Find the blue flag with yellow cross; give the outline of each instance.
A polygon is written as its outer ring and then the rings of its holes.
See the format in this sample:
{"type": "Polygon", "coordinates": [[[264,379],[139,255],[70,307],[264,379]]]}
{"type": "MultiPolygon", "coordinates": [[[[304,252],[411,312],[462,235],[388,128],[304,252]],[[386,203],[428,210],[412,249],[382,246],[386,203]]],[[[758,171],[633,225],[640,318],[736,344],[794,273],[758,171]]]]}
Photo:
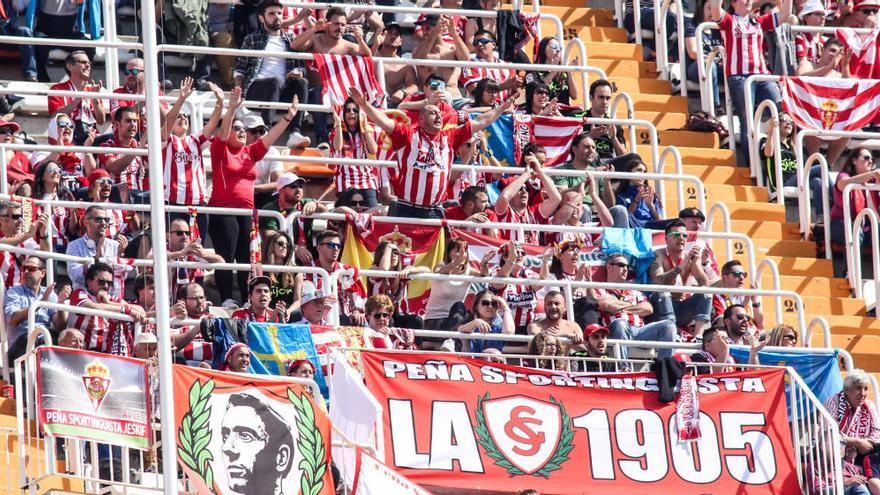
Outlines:
{"type": "Polygon", "coordinates": [[[287,372],[287,367],[291,362],[301,359],[307,359],[312,362],[315,370],[314,380],[318,385],[324,398],[329,396],[326,382],[311,333],[309,325],[299,324],[254,323],[248,323],[248,345],[251,351],[251,368],[255,374],[279,375],[286,376],[287,372]]]}

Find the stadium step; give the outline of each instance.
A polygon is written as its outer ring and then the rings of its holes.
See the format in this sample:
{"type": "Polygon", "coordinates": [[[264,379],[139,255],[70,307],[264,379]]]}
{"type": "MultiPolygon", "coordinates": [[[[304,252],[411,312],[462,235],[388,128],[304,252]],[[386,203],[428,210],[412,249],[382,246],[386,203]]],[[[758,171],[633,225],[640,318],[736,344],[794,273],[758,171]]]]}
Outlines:
{"type": "MultiPolygon", "coordinates": [[[[731,225],[731,229],[735,232],[743,233],[754,239],[760,238],[769,239],[796,240],[802,239],[798,225],[793,223],[785,223],[770,221],[744,220],[732,220],[731,225]]],[[[719,222],[718,227],[713,226],[713,230],[720,230],[721,226],[719,222]]]]}
{"type": "MultiPolygon", "coordinates": [[[[596,27],[617,27],[613,12],[605,9],[583,8],[557,7],[541,6],[541,13],[556,15],[562,22],[566,28],[573,27],[589,26],[596,27]]],[[[547,32],[555,32],[553,23],[550,24],[550,30],[545,30],[544,25],[546,21],[542,21],[542,31],[547,32]]],[[[641,51],[635,56],[641,60],[641,51]]],[[[586,53],[590,54],[594,53],[588,48],[586,53]]]]}
{"type": "MultiPolygon", "coordinates": [[[[609,77],[612,83],[619,78],[643,78],[656,79],[656,73],[653,65],[634,60],[613,60],[589,57],[587,62],[588,66],[596,67],[603,70],[609,77]]],[[[596,79],[591,75],[590,82],[596,79]]]]}
{"type": "MultiPolygon", "coordinates": [[[[704,184],[717,183],[722,183],[730,185],[751,185],[752,183],[748,169],[743,168],[720,166],[690,165],[684,165],[682,168],[683,174],[696,176],[702,180],[704,184]]],[[[639,147],[639,153],[649,153],[646,155],[641,155],[650,157],[650,149],[639,147]]],[[[671,166],[669,171],[664,170],[665,173],[672,173],[671,166]]]]}
{"type": "MultiPolygon", "coordinates": [[[[661,150],[666,146],[687,147],[694,147],[717,148],[719,143],[719,139],[715,133],[696,132],[680,130],[658,130],[658,138],[660,142],[661,150]]],[[[640,140],[647,139],[647,134],[641,136],[642,131],[640,131],[640,140]]]]}
{"type": "MultiPolygon", "coordinates": [[[[767,188],[752,186],[733,186],[722,184],[711,183],[706,185],[705,193],[708,200],[710,197],[713,202],[746,201],[753,202],[768,203],[767,188]]],[[[665,189],[667,202],[671,201],[679,210],[682,206],[677,204],[677,185],[673,182],[665,182],[665,189]]],[[[685,184],[685,202],[686,206],[693,206],[698,198],[696,190],[693,184],[685,184]]],[[[668,168],[664,164],[664,173],[674,173],[674,169],[668,168]]]]}
{"type": "Polygon", "coordinates": [[[789,257],[780,257],[771,255],[763,258],[774,260],[779,268],[781,275],[816,277],[833,277],[833,268],[831,260],[800,257],[795,258],[789,257]]]}
{"type": "MultiPolygon", "coordinates": [[[[780,282],[782,290],[789,290],[794,291],[800,294],[804,297],[817,297],[822,296],[840,298],[846,298],[850,297],[850,290],[845,279],[831,278],[833,277],[809,276],[780,275],[780,282]]],[[[766,270],[762,276],[762,287],[771,289],[772,285],[771,273],[766,270]]]]}
{"type": "MultiPolygon", "coordinates": [[[[670,112],[640,111],[637,107],[636,112],[635,119],[645,120],[652,123],[658,130],[663,129],[680,129],[685,125],[687,117],[686,111],[682,112],[670,112]]],[[[622,105],[617,108],[618,113],[617,118],[627,118],[626,108],[622,105]]]]}
{"type": "MultiPolygon", "coordinates": [[[[685,165],[698,165],[707,168],[716,168],[720,166],[724,168],[735,168],[735,156],[733,151],[725,149],[716,149],[683,146],[677,147],[682,157],[682,163],[685,165]]],[[[640,155],[650,157],[651,153],[650,146],[639,143],[637,151],[640,155]]],[[[745,172],[747,177],[749,169],[742,167],[741,170],[745,172]]],[[[725,183],[722,181],[716,181],[720,183],[725,183]]],[[[658,138],[660,132],[658,128],[658,138]]]]}
{"type": "MultiPolygon", "coordinates": [[[[572,39],[576,38],[586,41],[627,43],[627,33],[623,28],[611,27],[583,26],[565,25],[563,38],[567,42],[572,39]]],[[[548,21],[541,21],[542,32],[553,33],[556,28],[555,23],[548,21]]]]}

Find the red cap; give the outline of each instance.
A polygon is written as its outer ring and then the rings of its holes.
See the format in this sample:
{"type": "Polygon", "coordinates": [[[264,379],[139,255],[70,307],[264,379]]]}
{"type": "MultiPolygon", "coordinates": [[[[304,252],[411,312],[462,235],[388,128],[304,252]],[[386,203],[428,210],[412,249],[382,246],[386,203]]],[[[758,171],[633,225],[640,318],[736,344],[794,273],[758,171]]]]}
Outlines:
{"type": "Polygon", "coordinates": [[[224,357],[224,361],[228,364],[233,354],[237,349],[242,348],[248,349],[248,347],[245,343],[238,342],[229,347],[226,352],[224,357]]]}
{"type": "Polygon", "coordinates": [[[609,333],[607,328],[601,325],[597,324],[588,324],[584,329],[584,336],[587,337],[595,333],[600,332],[604,332],[607,334],[609,333]]]}
{"type": "Polygon", "coordinates": [[[866,8],[880,8],[880,2],[877,0],[855,0],[853,9],[858,10],[866,8]]]}
{"type": "Polygon", "coordinates": [[[292,361],[289,365],[287,370],[288,376],[292,373],[303,364],[309,364],[314,369],[314,365],[310,360],[306,359],[297,359],[299,360],[292,361]]]}
{"type": "Polygon", "coordinates": [[[17,133],[20,131],[21,127],[18,123],[9,121],[9,122],[2,119],[0,119],[0,128],[5,127],[10,127],[13,129],[13,133],[17,133]]]}
{"type": "Polygon", "coordinates": [[[100,179],[105,178],[111,178],[109,172],[104,169],[96,169],[91,173],[90,173],[88,177],[88,181],[89,185],[93,184],[100,179]]]}

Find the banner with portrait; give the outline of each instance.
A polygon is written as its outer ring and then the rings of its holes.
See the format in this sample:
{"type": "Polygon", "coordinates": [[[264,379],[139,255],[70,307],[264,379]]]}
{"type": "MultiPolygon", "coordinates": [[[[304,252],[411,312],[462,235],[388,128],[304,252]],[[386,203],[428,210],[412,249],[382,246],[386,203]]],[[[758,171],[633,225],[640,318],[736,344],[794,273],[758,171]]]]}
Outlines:
{"type": "Polygon", "coordinates": [[[102,353],[55,347],[42,347],[37,350],[37,368],[36,377],[39,421],[44,432],[49,435],[75,438],[128,447],[147,449],[152,443],[151,417],[148,370],[145,361],[102,353]]]}
{"type": "Polygon", "coordinates": [[[178,456],[181,466],[200,494],[262,495],[276,493],[311,495],[330,495],[335,493],[330,468],[330,420],[313,400],[307,388],[283,379],[258,379],[250,375],[219,372],[178,365],[173,370],[176,433],[178,456]]]}
{"type": "Polygon", "coordinates": [[[689,495],[707,494],[783,494],[800,493],[789,425],[786,416],[783,369],[755,370],[698,377],[700,440],[679,441],[675,402],[659,403],[659,387],[653,374],[570,375],[492,363],[446,354],[398,354],[365,350],[363,360],[367,387],[383,407],[384,452],[386,465],[422,486],[450,489],[514,492],[532,487],[544,495],[567,495],[608,492],[689,495]]]}

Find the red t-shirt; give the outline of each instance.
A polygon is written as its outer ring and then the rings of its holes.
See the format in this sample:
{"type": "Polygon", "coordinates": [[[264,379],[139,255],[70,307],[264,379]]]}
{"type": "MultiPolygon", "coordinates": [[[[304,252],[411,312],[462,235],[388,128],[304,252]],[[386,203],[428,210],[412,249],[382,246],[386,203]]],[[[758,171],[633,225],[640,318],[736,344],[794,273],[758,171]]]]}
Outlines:
{"type": "MultiPolygon", "coordinates": [[[[467,218],[461,206],[456,205],[446,209],[444,217],[448,220],[466,220],[467,218]]],[[[487,208],[484,212],[487,216],[490,222],[498,222],[498,217],[495,211],[491,208],[487,208]]]]}
{"type": "Polygon", "coordinates": [[[225,142],[215,137],[211,139],[210,147],[212,162],[212,193],[208,206],[217,207],[242,208],[254,208],[254,189],[256,177],[256,163],[264,157],[268,151],[261,140],[240,148],[232,148],[225,142]]]}
{"type": "Polygon", "coordinates": [[[8,161],[7,168],[7,180],[9,184],[13,184],[15,181],[34,180],[33,171],[28,157],[24,152],[16,151],[13,155],[12,159],[8,161]]]}

